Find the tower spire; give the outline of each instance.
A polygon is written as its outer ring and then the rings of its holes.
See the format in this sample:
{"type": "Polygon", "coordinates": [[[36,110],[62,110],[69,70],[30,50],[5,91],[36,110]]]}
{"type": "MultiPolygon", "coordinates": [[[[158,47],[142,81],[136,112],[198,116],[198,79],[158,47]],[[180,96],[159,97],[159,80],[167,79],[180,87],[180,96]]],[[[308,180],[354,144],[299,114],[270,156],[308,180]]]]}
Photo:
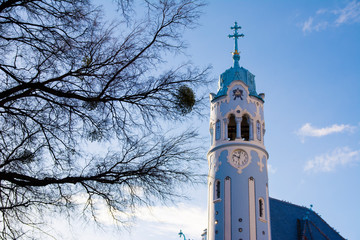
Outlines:
{"type": "Polygon", "coordinates": [[[239,34],[237,30],[242,28],[236,24],[238,23],[236,21],[233,27],[230,28],[234,30],[234,34],[232,35],[228,35],[229,38],[234,38],[235,40],[235,51],[233,52],[234,66],[234,67],[238,67],[239,66],[240,54],[239,56],[238,45],[238,38],[240,37],[244,37],[244,34],[239,34]]]}

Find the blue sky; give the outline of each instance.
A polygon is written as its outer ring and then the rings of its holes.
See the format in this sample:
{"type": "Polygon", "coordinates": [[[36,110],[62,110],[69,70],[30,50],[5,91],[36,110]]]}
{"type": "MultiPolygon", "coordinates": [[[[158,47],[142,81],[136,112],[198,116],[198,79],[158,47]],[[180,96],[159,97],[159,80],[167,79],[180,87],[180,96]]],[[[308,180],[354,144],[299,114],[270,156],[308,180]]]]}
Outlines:
{"type": "MultiPolygon", "coordinates": [[[[266,126],[265,145],[269,153],[269,184],[270,196],[304,206],[314,205],[313,209],[347,239],[360,239],[359,224],[360,204],[360,109],[360,1],[348,1],[330,0],[326,1],[300,0],[287,1],[283,0],[266,1],[234,0],[210,1],[196,29],[187,31],[184,36],[189,45],[187,53],[194,64],[202,66],[211,64],[213,68],[210,77],[214,80],[209,87],[209,91],[216,92],[218,76],[232,65],[233,40],[226,38],[235,20],[242,28],[240,32],[246,36],[238,41],[241,54],[240,64],[254,74],[258,93],[265,92],[265,116],[266,126]]],[[[134,217],[134,223],[126,224],[127,230],[117,231],[113,226],[113,222],[105,216],[100,220],[105,223],[104,228],[99,230],[90,223],[75,225],[71,231],[75,235],[74,239],[107,239],[158,240],[162,239],[177,240],[180,228],[191,239],[199,239],[203,229],[207,227],[207,194],[206,185],[198,185],[194,187],[184,186],[188,195],[193,199],[189,201],[178,201],[167,206],[156,206],[150,211],[142,207],[134,217]]],[[[184,122],[184,127],[195,124],[203,137],[209,139],[208,126],[208,118],[184,122]]],[[[203,173],[207,173],[207,164],[205,160],[202,165],[203,173]]],[[[205,116],[210,115],[207,109],[205,116]]]]}

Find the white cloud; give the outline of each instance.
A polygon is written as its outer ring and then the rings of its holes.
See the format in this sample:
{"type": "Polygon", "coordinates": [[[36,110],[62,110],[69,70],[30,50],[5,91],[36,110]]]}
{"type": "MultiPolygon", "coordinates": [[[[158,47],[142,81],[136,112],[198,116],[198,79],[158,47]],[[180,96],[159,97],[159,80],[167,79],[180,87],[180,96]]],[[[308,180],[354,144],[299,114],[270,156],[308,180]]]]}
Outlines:
{"type": "Polygon", "coordinates": [[[332,10],[323,8],[316,11],[316,13],[314,16],[310,16],[306,21],[301,24],[303,33],[309,33],[313,31],[318,31],[323,30],[331,26],[339,26],[346,23],[350,24],[355,23],[360,23],[360,1],[355,0],[348,3],[347,5],[340,9],[336,9],[332,10]]]}
{"type": "Polygon", "coordinates": [[[274,168],[271,164],[267,164],[268,173],[273,174],[275,174],[277,170],[277,168],[274,168]]]}
{"type": "Polygon", "coordinates": [[[323,21],[315,23],[313,17],[309,17],[307,21],[305,21],[303,25],[302,30],[305,33],[315,31],[319,31],[324,29],[328,26],[328,22],[327,21],[323,21]]]}
{"type": "Polygon", "coordinates": [[[296,132],[297,135],[301,137],[304,143],[305,137],[321,137],[329,135],[329,134],[347,132],[345,131],[352,132],[357,128],[354,126],[342,124],[338,125],[339,124],[332,124],[334,125],[328,127],[320,128],[313,127],[310,123],[306,123],[297,131],[296,132]]]}
{"type": "Polygon", "coordinates": [[[316,11],[316,14],[324,14],[328,12],[328,10],[326,9],[320,9],[316,11]]]}
{"type": "Polygon", "coordinates": [[[349,23],[360,22],[360,2],[354,0],[353,2],[348,3],[346,7],[342,9],[333,11],[334,14],[337,15],[337,19],[335,21],[336,25],[340,25],[345,23],[349,23]]]}
{"type": "Polygon", "coordinates": [[[309,17],[307,21],[304,22],[302,30],[304,32],[311,32],[312,28],[313,18],[311,17],[309,17]]]}
{"type": "Polygon", "coordinates": [[[332,152],[324,154],[317,156],[313,159],[306,162],[304,169],[305,171],[310,172],[329,172],[334,171],[337,167],[341,166],[345,166],[360,161],[360,150],[352,150],[348,147],[344,147],[340,148],[335,148],[332,152]]]}
{"type": "MultiPolygon", "coordinates": [[[[130,229],[139,230],[137,226],[141,224],[142,228],[151,229],[152,232],[156,232],[156,235],[171,236],[175,236],[175,240],[177,235],[181,228],[188,239],[199,239],[202,232],[207,226],[207,209],[193,205],[181,203],[176,206],[166,206],[162,205],[156,206],[140,206],[133,211],[129,210],[129,212],[120,212],[115,210],[111,213],[105,203],[99,199],[95,199],[96,203],[96,208],[94,213],[97,221],[105,226],[112,226],[117,227],[120,222],[115,221],[114,217],[121,221],[121,226],[130,229]]],[[[87,200],[87,196],[84,194],[79,194],[73,197],[74,202],[78,204],[84,204],[87,200]]]]}
{"type": "Polygon", "coordinates": [[[173,235],[174,233],[178,233],[181,228],[187,238],[199,238],[202,233],[202,230],[207,227],[207,210],[199,207],[198,206],[188,205],[182,203],[177,206],[164,206],[144,207],[140,208],[136,211],[135,215],[138,220],[145,221],[147,225],[151,225],[151,228],[156,229],[156,232],[165,236],[173,235]]]}
{"type": "MultiPolygon", "coordinates": [[[[111,212],[104,201],[100,199],[93,199],[96,206],[94,210],[94,216],[100,225],[94,225],[95,223],[92,218],[88,223],[87,221],[85,225],[93,227],[99,231],[112,229],[113,231],[126,230],[128,231],[116,232],[129,239],[139,239],[139,236],[146,235],[150,239],[155,239],[162,235],[164,239],[179,239],[178,234],[181,228],[187,239],[199,239],[202,232],[207,226],[207,211],[206,206],[202,208],[196,205],[181,203],[175,206],[166,206],[162,205],[152,206],[140,206],[135,209],[130,209],[126,212],[122,212],[115,210],[111,212]],[[120,221],[121,222],[116,221],[114,217],[120,221]],[[98,229],[95,227],[101,227],[98,229]]],[[[88,197],[86,194],[76,194],[72,199],[75,204],[82,205],[86,204],[88,197]]],[[[76,227],[81,227],[82,221],[75,223],[76,227]]],[[[98,239],[98,235],[94,235],[92,239],[98,239]]],[[[85,239],[87,235],[82,235],[81,239],[85,239]]]]}

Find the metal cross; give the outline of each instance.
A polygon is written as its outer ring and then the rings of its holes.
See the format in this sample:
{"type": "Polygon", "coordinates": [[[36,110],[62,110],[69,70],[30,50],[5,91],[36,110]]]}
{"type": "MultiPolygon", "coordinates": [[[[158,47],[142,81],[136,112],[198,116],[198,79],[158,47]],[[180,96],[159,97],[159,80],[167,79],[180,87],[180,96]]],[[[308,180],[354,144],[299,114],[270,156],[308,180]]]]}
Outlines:
{"type": "Polygon", "coordinates": [[[238,31],[237,30],[242,28],[236,24],[238,23],[236,21],[234,27],[231,27],[231,29],[234,29],[234,34],[232,35],[228,35],[229,38],[234,38],[235,40],[235,50],[234,54],[238,54],[238,43],[237,41],[239,37],[244,37],[244,34],[238,34],[238,31]]]}

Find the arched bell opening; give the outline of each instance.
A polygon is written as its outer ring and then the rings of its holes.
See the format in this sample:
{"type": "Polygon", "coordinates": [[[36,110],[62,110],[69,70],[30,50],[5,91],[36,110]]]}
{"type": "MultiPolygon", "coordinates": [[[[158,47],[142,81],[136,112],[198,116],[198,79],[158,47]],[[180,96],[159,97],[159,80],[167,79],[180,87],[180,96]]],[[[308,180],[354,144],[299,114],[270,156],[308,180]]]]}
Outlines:
{"type": "Polygon", "coordinates": [[[241,139],[246,140],[244,141],[249,141],[250,137],[250,120],[248,116],[246,115],[245,114],[242,118],[241,125],[241,139]]]}
{"type": "Polygon", "coordinates": [[[235,117],[232,113],[229,118],[228,129],[228,139],[231,141],[235,140],[236,136],[236,124],[235,117]]]}

